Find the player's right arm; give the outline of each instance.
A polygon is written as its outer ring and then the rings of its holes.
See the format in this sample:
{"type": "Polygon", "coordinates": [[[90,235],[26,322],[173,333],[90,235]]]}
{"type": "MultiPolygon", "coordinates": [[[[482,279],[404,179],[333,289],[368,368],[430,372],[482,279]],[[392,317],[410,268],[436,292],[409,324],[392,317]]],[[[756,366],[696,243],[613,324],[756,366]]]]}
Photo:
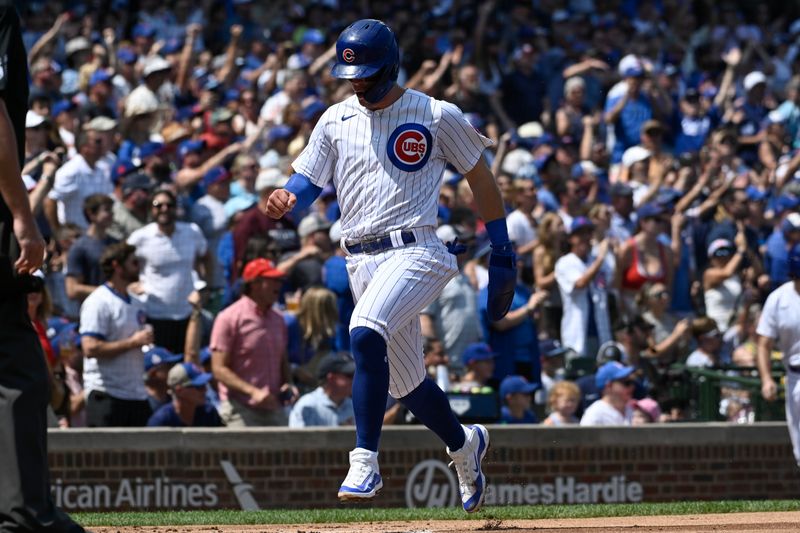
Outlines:
{"type": "Polygon", "coordinates": [[[464,175],[467,180],[475,198],[480,216],[486,221],[492,221],[501,218],[505,219],[505,210],[500,192],[493,175],[482,157],[470,171],[464,175]]]}
{"type": "Polygon", "coordinates": [[[772,349],[773,339],[768,337],[759,335],[757,346],[757,362],[762,388],[762,395],[766,401],[774,401],[777,396],[777,386],[771,374],[771,362],[770,357],[772,349]]]}
{"type": "Polygon", "coordinates": [[[303,210],[310,206],[319,195],[322,189],[332,179],[337,153],[326,132],[326,128],[330,111],[330,107],[322,116],[312,132],[307,145],[293,163],[290,169],[292,173],[286,186],[273,192],[268,200],[266,214],[276,220],[295,208],[303,210]]]}

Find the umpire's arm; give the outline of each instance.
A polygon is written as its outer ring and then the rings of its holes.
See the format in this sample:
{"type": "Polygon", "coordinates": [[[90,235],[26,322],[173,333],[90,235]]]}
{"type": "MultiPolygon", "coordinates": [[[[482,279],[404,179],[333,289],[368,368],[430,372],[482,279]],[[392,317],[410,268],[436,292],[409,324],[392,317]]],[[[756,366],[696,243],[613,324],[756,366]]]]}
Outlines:
{"type": "Polygon", "coordinates": [[[20,255],[15,264],[16,270],[20,273],[32,273],[42,265],[45,251],[45,243],[39,231],[34,218],[31,212],[28,197],[20,175],[20,166],[17,154],[18,149],[13,127],[4,101],[0,92],[0,192],[13,217],[13,230],[20,247],[20,255]]]}

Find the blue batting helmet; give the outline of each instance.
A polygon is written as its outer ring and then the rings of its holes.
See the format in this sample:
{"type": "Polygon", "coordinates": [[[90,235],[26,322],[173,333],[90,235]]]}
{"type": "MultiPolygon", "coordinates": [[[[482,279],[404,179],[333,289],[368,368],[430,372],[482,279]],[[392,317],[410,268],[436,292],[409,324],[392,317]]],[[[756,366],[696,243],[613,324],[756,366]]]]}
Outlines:
{"type": "Polygon", "coordinates": [[[342,79],[359,79],[377,77],[375,84],[364,93],[365,99],[370,102],[378,102],[388,93],[397,79],[399,67],[399,50],[394,33],[383,22],[373,19],[363,19],[353,23],[343,30],[336,43],[337,60],[330,73],[335,77],[342,79]]]}
{"type": "Polygon", "coordinates": [[[800,244],[795,244],[792,248],[789,253],[788,260],[788,271],[790,278],[796,279],[800,279],[800,244]]]}

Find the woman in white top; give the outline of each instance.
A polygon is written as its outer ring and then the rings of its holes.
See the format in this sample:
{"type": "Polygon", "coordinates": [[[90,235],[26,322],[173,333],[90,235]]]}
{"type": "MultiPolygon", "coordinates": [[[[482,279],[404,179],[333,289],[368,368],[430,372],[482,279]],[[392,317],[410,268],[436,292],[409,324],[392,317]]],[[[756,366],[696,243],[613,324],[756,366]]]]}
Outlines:
{"type": "Polygon", "coordinates": [[[703,274],[704,297],[706,310],[706,315],[713,319],[721,332],[725,332],[730,326],[736,310],[737,305],[742,293],[742,282],[739,272],[746,249],[746,240],[742,231],[737,234],[735,245],[726,239],[716,239],[709,245],[708,254],[710,265],[703,274]]]}

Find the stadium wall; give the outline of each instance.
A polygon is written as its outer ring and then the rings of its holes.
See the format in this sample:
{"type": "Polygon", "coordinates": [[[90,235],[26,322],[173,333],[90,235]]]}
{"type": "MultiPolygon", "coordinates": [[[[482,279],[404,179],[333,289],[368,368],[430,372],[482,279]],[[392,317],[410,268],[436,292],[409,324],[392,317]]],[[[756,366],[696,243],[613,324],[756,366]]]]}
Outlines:
{"type": "MultiPolygon", "coordinates": [[[[105,510],[241,508],[245,509],[335,507],[337,487],[347,472],[347,453],[354,443],[353,429],[288,430],[284,428],[239,430],[143,429],[51,430],[49,436],[51,479],[56,503],[71,511],[105,510]]],[[[800,471],[793,461],[787,429],[784,423],[763,423],[751,425],[705,424],[658,425],[639,428],[562,428],[490,426],[492,446],[485,469],[489,482],[488,504],[632,503],[681,500],[794,499],[800,492],[800,471]]],[[[418,427],[389,427],[383,432],[380,461],[385,487],[373,505],[384,507],[458,506],[455,472],[448,468],[444,448],[432,433],[418,427]]]]}

